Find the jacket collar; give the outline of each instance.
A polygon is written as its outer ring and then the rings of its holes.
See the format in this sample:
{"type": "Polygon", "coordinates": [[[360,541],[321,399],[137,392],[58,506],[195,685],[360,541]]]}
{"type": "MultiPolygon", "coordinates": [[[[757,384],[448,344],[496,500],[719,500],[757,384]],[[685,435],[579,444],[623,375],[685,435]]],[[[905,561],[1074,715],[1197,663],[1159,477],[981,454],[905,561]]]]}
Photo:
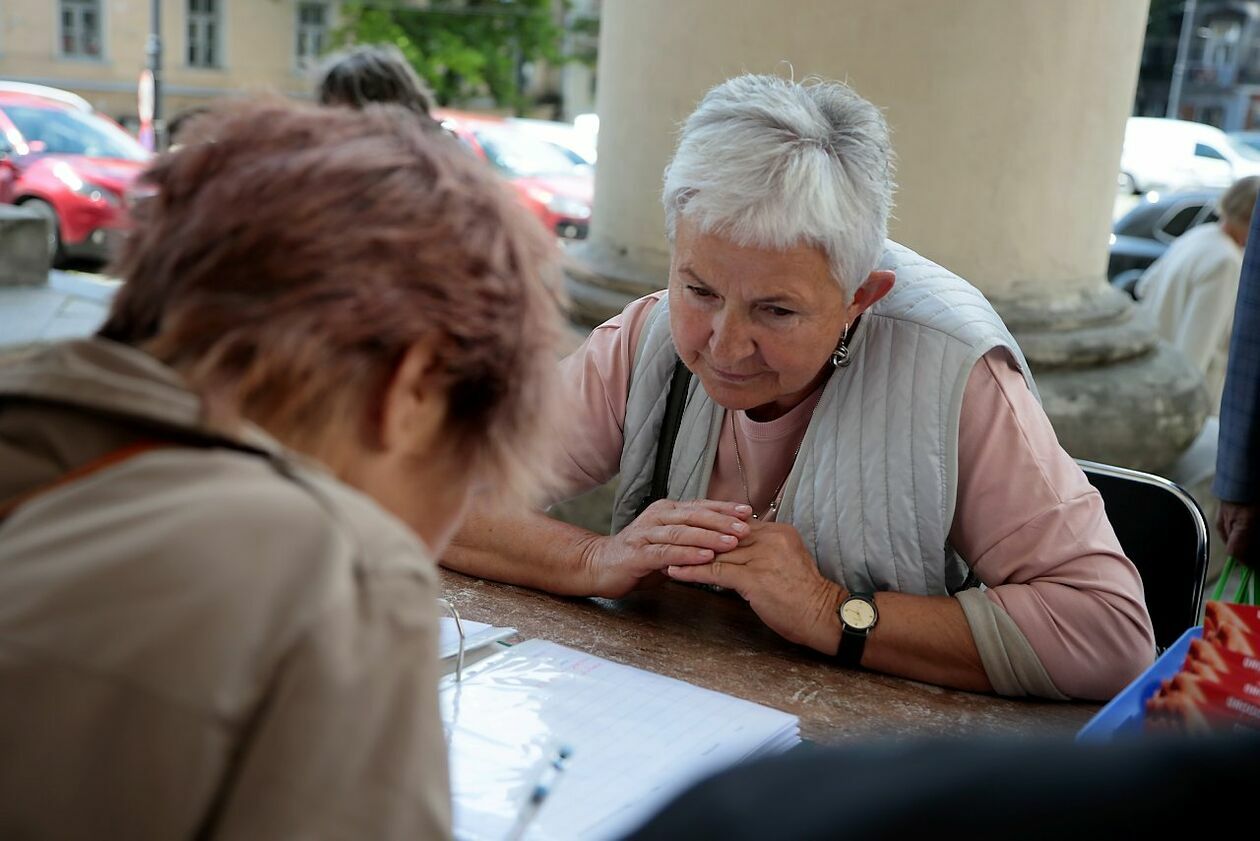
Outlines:
{"type": "Polygon", "coordinates": [[[232,430],[214,429],[206,423],[201,399],[192,392],[177,372],[140,350],[107,339],[93,338],[42,346],[0,361],[0,399],[16,398],[60,404],[162,427],[177,433],[255,449],[270,455],[281,455],[285,448],[257,426],[245,422],[232,430]]]}

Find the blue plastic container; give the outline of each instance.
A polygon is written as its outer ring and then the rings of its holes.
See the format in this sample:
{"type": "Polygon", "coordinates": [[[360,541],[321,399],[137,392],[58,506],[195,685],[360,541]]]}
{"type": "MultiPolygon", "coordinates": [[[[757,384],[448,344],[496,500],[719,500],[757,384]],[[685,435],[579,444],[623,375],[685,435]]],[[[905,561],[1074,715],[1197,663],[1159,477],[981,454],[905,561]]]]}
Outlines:
{"type": "Polygon", "coordinates": [[[1202,635],[1202,627],[1195,627],[1188,630],[1179,638],[1142,674],[1104,706],[1078,733],[1076,738],[1078,742],[1106,742],[1118,737],[1142,735],[1147,700],[1157,691],[1164,680],[1172,678],[1180,671],[1192,640],[1202,635]]]}

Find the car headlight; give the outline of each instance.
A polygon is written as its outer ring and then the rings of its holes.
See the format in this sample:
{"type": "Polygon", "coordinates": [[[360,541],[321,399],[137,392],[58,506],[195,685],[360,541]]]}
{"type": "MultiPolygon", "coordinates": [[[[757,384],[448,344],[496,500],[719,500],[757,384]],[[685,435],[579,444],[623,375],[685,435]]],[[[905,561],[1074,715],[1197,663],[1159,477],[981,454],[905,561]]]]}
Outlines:
{"type": "Polygon", "coordinates": [[[84,181],[82,187],[73,191],[76,193],[86,197],[93,201],[102,201],[112,206],[118,207],[122,205],[122,200],[120,196],[112,190],[103,186],[95,184],[89,181],[84,181]]]}
{"type": "Polygon", "coordinates": [[[591,214],[590,206],[579,200],[562,196],[553,195],[550,200],[546,203],[549,210],[556,214],[577,219],[588,219],[591,214]]]}
{"type": "Polygon", "coordinates": [[[73,167],[63,161],[57,161],[51,166],[51,171],[54,176],[73,191],[78,192],[84,187],[85,183],[73,167]]]}
{"type": "Polygon", "coordinates": [[[116,193],[108,188],[83,179],[73,167],[63,161],[57,161],[52,168],[52,174],[75,194],[86,197],[93,201],[102,201],[113,206],[121,206],[121,197],[116,193]]]}

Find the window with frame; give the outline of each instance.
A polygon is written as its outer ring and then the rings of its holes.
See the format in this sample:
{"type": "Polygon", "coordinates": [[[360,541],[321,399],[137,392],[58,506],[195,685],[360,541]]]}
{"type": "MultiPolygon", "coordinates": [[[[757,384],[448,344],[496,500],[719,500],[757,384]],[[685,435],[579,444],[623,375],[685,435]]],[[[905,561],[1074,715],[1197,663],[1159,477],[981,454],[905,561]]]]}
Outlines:
{"type": "Polygon", "coordinates": [[[1200,143],[1196,143],[1194,153],[1195,156],[1214,160],[1227,161],[1226,157],[1216,149],[1206,144],[1200,143]]]}
{"type": "Polygon", "coordinates": [[[69,57],[84,58],[101,58],[101,0],[59,0],[60,34],[61,55],[69,57]]]}
{"type": "Polygon", "coordinates": [[[300,67],[307,66],[315,62],[324,51],[329,26],[328,15],[328,3],[320,0],[299,0],[296,9],[296,46],[295,50],[297,62],[300,67]]]}
{"type": "Polygon", "coordinates": [[[1185,233],[1194,223],[1195,218],[1203,211],[1203,203],[1194,203],[1178,207],[1166,214],[1158,226],[1158,233],[1163,235],[1155,238],[1165,242],[1170,242],[1185,233]]]}
{"type": "Polygon", "coordinates": [[[221,7],[220,0],[188,0],[187,9],[187,64],[192,67],[216,68],[221,66],[219,43],[221,24],[221,7]]]}

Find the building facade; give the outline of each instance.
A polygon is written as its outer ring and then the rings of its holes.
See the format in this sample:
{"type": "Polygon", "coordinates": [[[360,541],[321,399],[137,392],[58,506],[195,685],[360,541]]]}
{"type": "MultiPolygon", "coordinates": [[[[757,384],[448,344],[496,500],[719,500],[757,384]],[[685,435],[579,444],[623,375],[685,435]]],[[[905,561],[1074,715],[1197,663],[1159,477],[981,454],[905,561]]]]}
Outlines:
{"type": "MultiPolygon", "coordinates": [[[[163,114],[167,119],[216,97],[263,91],[308,98],[313,86],[313,69],[340,22],[341,0],[161,0],[163,114]]],[[[42,84],[73,91],[123,124],[134,128],[137,122],[139,73],[147,66],[147,46],[151,29],[151,0],[0,0],[0,80],[42,84]]],[[[538,103],[564,103],[555,114],[540,106],[535,116],[573,117],[594,110],[595,69],[593,61],[601,0],[554,1],[556,21],[567,29],[566,52],[589,55],[589,61],[550,66],[542,60],[525,68],[526,90],[538,103]]],[[[425,7],[428,0],[404,0],[404,5],[425,7]]],[[[494,103],[473,103],[489,110],[494,103]]]]}
{"type": "Polygon", "coordinates": [[[1197,4],[1185,61],[1183,88],[1177,110],[1179,118],[1213,125],[1227,131],[1260,130],[1260,3],[1253,0],[1219,0],[1197,4]]]}
{"type": "MultiPolygon", "coordinates": [[[[265,91],[300,97],[310,96],[313,63],[326,48],[341,4],[333,0],[161,0],[163,112],[168,119],[183,110],[225,95],[265,91]]],[[[139,73],[147,66],[146,48],[151,30],[151,0],[3,0],[0,4],[0,79],[48,85],[72,91],[88,99],[97,109],[130,126],[137,122],[139,73]]]]}

